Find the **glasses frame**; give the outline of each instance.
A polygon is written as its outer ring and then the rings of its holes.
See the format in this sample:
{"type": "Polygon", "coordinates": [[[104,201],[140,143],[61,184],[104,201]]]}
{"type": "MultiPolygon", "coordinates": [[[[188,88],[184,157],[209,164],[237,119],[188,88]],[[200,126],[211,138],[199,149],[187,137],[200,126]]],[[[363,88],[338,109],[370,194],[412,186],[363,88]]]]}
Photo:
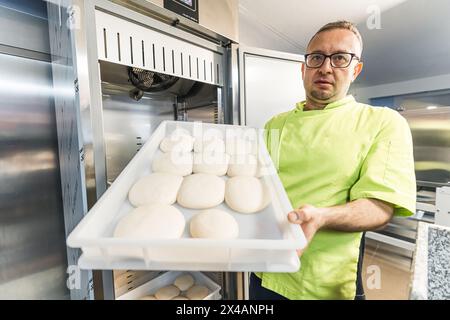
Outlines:
{"type": "Polygon", "coordinates": [[[348,68],[353,60],[353,59],[357,59],[355,60],[360,61],[360,59],[356,54],[347,52],[336,52],[332,54],[328,55],[318,52],[315,52],[307,54],[304,55],[306,67],[314,69],[320,68],[325,62],[328,57],[330,60],[330,65],[334,68],[348,68]],[[338,54],[347,54],[351,55],[351,59],[349,61],[348,65],[339,67],[338,66],[334,66],[331,57],[338,54]],[[312,67],[307,64],[308,55],[309,56],[314,54],[314,55],[318,54],[324,56],[324,59],[322,63],[318,66],[312,67]]]}

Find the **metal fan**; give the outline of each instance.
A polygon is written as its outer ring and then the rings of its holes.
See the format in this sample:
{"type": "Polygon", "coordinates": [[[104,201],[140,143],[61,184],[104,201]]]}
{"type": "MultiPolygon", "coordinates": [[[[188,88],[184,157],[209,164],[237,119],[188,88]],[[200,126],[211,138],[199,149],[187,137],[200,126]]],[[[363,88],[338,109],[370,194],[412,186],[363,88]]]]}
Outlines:
{"type": "Polygon", "coordinates": [[[130,95],[133,99],[138,100],[142,98],[144,92],[160,92],[170,88],[180,79],[180,78],[172,76],[132,67],[128,68],[129,81],[137,88],[130,91],[130,95]]]}

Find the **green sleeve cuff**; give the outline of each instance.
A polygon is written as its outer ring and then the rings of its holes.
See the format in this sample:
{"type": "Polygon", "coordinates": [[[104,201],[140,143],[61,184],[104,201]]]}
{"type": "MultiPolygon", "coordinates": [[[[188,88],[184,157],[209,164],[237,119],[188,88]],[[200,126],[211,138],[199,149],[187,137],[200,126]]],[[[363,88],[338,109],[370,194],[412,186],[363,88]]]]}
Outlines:
{"type": "Polygon", "coordinates": [[[371,192],[362,192],[352,195],[351,201],[356,200],[362,198],[371,198],[381,200],[390,203],[394,206],[394,216],[410,216],[415,214],[416,208],[416,204],[415,199],[408,197],[402,197],[397,194],[380,192],[373,191],[371,192]]]}

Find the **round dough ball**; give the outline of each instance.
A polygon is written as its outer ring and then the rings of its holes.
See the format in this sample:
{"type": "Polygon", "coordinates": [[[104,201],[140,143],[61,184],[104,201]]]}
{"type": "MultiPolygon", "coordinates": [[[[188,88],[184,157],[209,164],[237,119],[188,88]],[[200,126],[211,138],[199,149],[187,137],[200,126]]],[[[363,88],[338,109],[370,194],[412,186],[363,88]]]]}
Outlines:
{"type": "Polygon", "coordinates": [[[239,154],[234,156],[230,159],[230,163],[228,168],[227,175],[231,177],[240,176],[255,176],[257,172],[258,167],[258,163],[257,159],[254,155],[250,154],[239,154]]]}
{"type": "Polygon", "coordinates": [[[184,232],[185,224],[185,220],[183,214],[176,208],[170,205],[152,204],[153,205],[142,206],[134,209],[129,213],[127,214],[118,222],[114,231],[114,237],[140,239],[173,239],[180,238],[184,232]]]}
{"type": "Polygon", "coordinates": [[[230,214],[224,211],[216,209],[209,209],[201,212],[197,214],[191,219],[190,226],[190,232],[192,237],[197,238],[222,239],[234,239],[238,237],[239,231],[239,227],[237,222],[234,217],[230,214]]]}
{"type": "Polygon", "coordinates": [[[195,281],[191,274],[186,274],[176,278],[175,282],[174,280],[174,285],[180,289],[181,291],[185,291],[192,287],[194,285],[195,281]]]}
{"type": "Polygon", "coordinates": [[[169,286],[163,287],[157,290],[156,294],[155,292],[155,297],[159,300],[170,300],[180,295],[180,289],[173,285],[171,285],[169,286]]]}
{"type": "Polygon", "coordinates": [[[214,137],[209,137],[211,138],[199,138],[195,140],[194,145],[194,152],[199,153],[203,152],[204,153],[225,153],[225,143],[223,139],[214,137]]]}
{"type": "Polygon", "coordinates": [[[183,296],[178,296],[176,297],[175,297],[171,300],[189,300],[189,299],[183,296]]]}
{"type": "Polygon", "coordinates": [[[225,181],[217,176],[208,174],[198,173],[185,177],[179,191],[177,198],[177,202],[183,207],[193,209],[204,209],[216,206],[223,202],[225,193],[225,181]]]}
{"type": "Polygon", "coordinates": [[[196,285],[195,285],[187,291],[186,296],[188,298],[191,300],[201,300],[208,296],[209,292],[210,293],[208,288],[204,286],[196,285]]]}
{"type": "Polygon", "coordinates": [[[237,176],[227,180],[226,184],[225,201],[230,208],[241,213],[254,213],[260,211],[268,205],[267,197],[270,201],[270,192],[268,192],[267,186],[258,179],[254,177],[244,176],[237,176]]]}
{"type": "Polygon", "coordinates": [[[155,157],[152,164],[152,171],[155,172],[168,173],[182,176],[186,176],[192,173],[193,165],[193,157],[192,153],[182,153],[170,152],[161,154],[155,157]]]}
{"type": "Polygon", "coordinates": [[[173,151],[185,153],[192,151],[194,143],[194,138],[186,130],[182,129],[177,129],[162,140],[160,144],[160,149],[164,152],[169,152],[173,151]]]}
{"type": "Polygon", "coordinates": [[[182,176],[175,175],[167,173],[153,173],[144,177],[143,177],[136,182],[130,190],[128,194],[128,198],[131,204],[136,207],[149,204],[164,204],[169,205],[175,203],[178,191],[183,180],[182,176]]]}
{"type": "Polygon", "coordinates": [[[146,295],[148,296],[144,296],[139,299],[141,300],[157,300],[157,298],[153,295],[146,295]]]}
{"type": "Polygon", "coordinates": [[[194,157],[193,162],[194,160],[193,171],[195,173],[203,173],[221,176],[225,175],[227,173],[230,156],[225,153],[194,153],[194,157]]]}

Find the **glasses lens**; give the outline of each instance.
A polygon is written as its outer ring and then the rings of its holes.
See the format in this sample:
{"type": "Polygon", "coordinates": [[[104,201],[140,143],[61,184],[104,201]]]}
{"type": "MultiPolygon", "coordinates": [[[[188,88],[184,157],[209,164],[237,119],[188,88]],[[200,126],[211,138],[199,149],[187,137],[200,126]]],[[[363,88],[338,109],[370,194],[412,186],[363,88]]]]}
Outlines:
{"type": "Polygon", "coordinates": [[[331,63],[333,67],[342,68],[342,67],[346,67],[350,64],[352,57],[352,55],[348,53],[337,53],[332,55],[331,56],[331,63]]]}
{"type": "Polygon", "coordinates": [[[316,68],[321,66],[325,58],[326,57],[322,54],[316,53],[318,54],[311,54],[307,56],[306,63],[308,67],[316,68]]]}

